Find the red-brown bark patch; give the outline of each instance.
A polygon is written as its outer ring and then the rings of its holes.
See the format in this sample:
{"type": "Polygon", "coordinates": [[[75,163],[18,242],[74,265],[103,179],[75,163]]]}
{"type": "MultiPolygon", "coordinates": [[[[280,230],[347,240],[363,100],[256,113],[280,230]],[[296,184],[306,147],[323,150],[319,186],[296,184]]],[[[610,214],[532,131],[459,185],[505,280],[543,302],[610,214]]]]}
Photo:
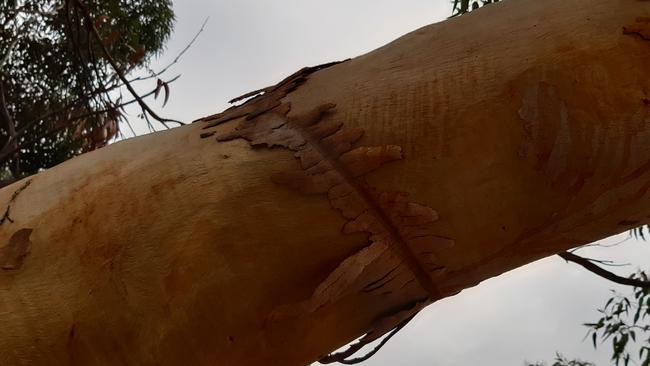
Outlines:
{"type": "Polygon", "coordinates": [[[12,235],[8,243],[4,246],[0,248],[0,267],[3,270],[17,270],[21,268],[24,262],[25,257],[30,253],[31,244],[30,236],[33,230],[28,228],[24,228],[17,231],[12,235]]]}

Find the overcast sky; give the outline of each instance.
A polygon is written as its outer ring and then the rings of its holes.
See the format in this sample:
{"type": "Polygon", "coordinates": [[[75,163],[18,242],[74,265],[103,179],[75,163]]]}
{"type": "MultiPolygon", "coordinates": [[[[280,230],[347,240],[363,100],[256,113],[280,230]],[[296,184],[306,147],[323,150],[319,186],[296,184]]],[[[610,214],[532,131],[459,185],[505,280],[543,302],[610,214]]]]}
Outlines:
{"type": "MultiPolygon", "coordinates": [[[[210,18],[205,30],[194,45],[168,75],[179,73],[183,76],[172,85],[171,100],[162,112],[166,116],[188,121],[219,111],[227,106],[226,101],[245,92],[273,84],[301,67],[360,55],[424,25],[442,20],[450,14],[451,7],[447,0],[356,0],[352,1],[272,0],[235,0],[229,1],[185,0],[175,2],[177,25],[165,55],[153,65],[165,65],[186,45],[206,17],[210,18]]],[[[603,305],[614,285],[574,265],[553,257],[534,263],[485,282],[456,296],[438,302],[426,309],[368,362],[367,366],[409,365],[456,366],[474,365],[491,366],[523,365],[524,361],[551,360],[556,351],[595,362],[599,365],[609,365],[610,347],[608,343],[595,352],[589,340],[583,340],[587,330],[580,323],[596,320],[598,316],[596,308],[603,305]]],[[[584,252],[592,256],[634,263],[628,267],[617,269],[620,273],[632,272],[650,257],[650,245],[629,240],[617,248],[584,252]]],[[[609,241],[625,239],[625,234],[609,241]]]]}

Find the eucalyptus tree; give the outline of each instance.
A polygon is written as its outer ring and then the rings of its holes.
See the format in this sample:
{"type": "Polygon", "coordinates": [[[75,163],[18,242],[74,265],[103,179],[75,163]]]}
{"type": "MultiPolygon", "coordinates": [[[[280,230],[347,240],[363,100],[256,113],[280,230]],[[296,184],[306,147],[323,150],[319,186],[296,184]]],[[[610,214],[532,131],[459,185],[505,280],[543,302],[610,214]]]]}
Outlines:
{"type": "Polygon", "coordinates": [[[350,60],[304,68],[276,84],[236,99],[232,108],[182,127],[121,142],[81,156],[0,190],[0,202],[6,202],[0,237],[0,315],[4,329],[0,336],[0,363],[139,364],[257,364],[302,365],[313,361],[357,363],[368,356],[354,356],[367,343],[400,330],[425,306],[501,273],[554,253],[586,267],[600,266],[567,250],[648,222],[650,153],[647,148],[650,80],[649,3],[635,0],[519,1],[505,2],[414,31],[381,48],[350,60]],[[341,352],[327,354],[361,335],[360,340],[341,352]]]}

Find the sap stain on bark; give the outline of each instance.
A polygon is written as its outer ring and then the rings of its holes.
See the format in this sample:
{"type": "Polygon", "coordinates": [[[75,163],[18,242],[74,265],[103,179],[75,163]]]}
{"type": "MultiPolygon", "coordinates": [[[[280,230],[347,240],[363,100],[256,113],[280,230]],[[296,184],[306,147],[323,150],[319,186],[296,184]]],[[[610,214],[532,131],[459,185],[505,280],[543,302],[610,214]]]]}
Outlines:
{"type": "Polygon", "coordinates": [[[31,243],[30,237],[33,230],[28,228],[24,228],[17,231],[12,235],[8,243],[4,246],[0,248],[0,268],[3,270],[16,270],[21,268],[24,262],[25,257],[30,253],[31,243]]]}

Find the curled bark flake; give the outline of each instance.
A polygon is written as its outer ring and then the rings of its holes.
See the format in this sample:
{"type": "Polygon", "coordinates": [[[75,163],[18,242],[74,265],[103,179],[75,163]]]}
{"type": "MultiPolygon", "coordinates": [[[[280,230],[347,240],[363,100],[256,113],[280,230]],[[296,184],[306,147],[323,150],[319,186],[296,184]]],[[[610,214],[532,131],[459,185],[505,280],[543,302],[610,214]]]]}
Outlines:
{"type": "Polygon", "coordinates": [[[641,37],[645,40],[650,40],[650,17],[637,17],[635,23],[623,27],[623,34],[636,34],[641,37]]]}
{"type": "Polygon", "coordinates": [[[249,99],[241,105],[234,106],[220,113],[205,117],[198,120],[196,120],[209,123],[203,129],[210,128],[228,121],[244,117],[249,121],[277,107],[281,104],[281,99],[306,81],[309,75],[317,71],[339,64],[348,60],[337,61],[311,67],[306,67],[289,76],[276,85],[257,90],[233,99],[229,103],[236,103],[245,99],[249,99]]]}
{"type": "Polygon", "coordinates": [[[205,138],[213,136],[216,132],[214,131],[210,131],[212,132],[201,133],[200,136],[201,138],[205,138]]]}
{"type": "Polygon", "coordinates": [[[355,284],[366,268],[376,261],[384,254],[388,248],[384,243],[375,243],[358,252],[354,255],[347,258],[325,279],[315,290],[310,303],[310,311],[314,311],[323,306],[332,299],[336,299],[340,297],[345,293],[355,284]]]}
{"type": "Polygon", "coordinates": [[[0,248],[0,268],[3,270],[16,270],[22,267],[25,257],[29,254],[31,245],[30,237],[33,230],[26,228],[17,231],[12,235],[8,243],[4,246],[0,248]]]}

